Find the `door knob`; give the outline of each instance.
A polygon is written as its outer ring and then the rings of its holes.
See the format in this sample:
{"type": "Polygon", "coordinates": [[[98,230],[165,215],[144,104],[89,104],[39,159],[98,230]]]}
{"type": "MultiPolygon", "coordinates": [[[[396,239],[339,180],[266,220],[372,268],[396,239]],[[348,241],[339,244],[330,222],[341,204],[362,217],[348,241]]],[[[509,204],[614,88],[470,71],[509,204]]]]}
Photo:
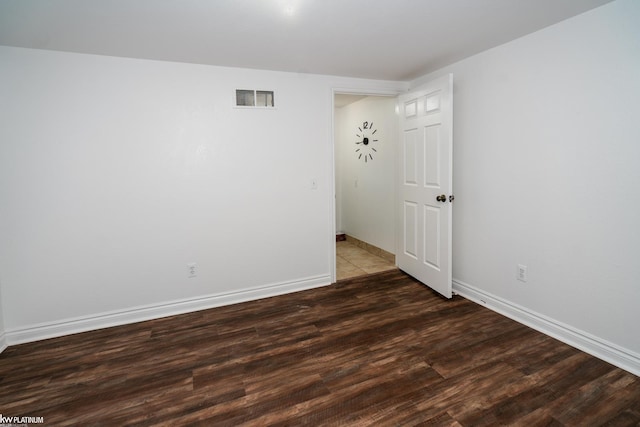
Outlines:
{"type": "Polygon", "coordinates": [[[439,202],[445,202],[446,200],[446,196],[443,194],[438,196],[437,195],[436,200],[439,202]]]}

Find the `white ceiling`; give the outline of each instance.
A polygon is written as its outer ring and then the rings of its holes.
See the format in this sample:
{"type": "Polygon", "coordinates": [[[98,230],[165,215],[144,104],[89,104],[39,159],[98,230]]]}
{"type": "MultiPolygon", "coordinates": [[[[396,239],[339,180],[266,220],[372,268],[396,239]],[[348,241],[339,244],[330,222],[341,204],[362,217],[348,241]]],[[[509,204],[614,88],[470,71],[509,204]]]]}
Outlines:
{"type": "Polygon", "coordinates": [[[611,1],[607,0],[0,0],[0,45],[227,66],[393,80],[409,80],[474,54],[517,38],[611,1]]]}

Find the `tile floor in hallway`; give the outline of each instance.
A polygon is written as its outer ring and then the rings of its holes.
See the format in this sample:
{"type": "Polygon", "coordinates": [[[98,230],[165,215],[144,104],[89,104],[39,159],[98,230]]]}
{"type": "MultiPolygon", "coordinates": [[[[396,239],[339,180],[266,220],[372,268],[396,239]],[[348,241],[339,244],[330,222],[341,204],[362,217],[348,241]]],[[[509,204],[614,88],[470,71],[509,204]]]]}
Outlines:
{"type": "Polygon", "coordinates": [[[341,280],[354,277],[395,269],[397,267],[392,263],[361,248],[348,241],[340,241],[336,243],[336,258],[337,280],[341,280]]]}

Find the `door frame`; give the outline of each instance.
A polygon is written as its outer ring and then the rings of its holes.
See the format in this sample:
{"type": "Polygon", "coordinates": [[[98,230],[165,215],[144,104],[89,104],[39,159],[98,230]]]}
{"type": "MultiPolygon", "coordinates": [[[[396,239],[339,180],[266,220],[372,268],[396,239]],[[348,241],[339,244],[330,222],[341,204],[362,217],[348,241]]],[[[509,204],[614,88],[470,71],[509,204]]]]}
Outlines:
{"type": "MultiPolygon", "coordinates": [[[[404,90],[359,88],[353,87],[333,87],[330,92],[331,120],[331,131],[330,182],[331,193],[334,197],[330,197],[330,210],[329,215],[331,219],[330,224],[330,242],[329,246],[330,250],[329,258],[329,262],[331,278],[331,283],[336,283],[337,279],[336,262],[336,247],[335,242],[337,229],[336,228],[336,161],[335,154],[336,150],[335,131],[335,95],[340,94],[374,96],[383,96],[396,98],[401,94],[407,91],[408,87],[404,90]]],[[[396,170],[394,176],[397,176],[397,162],[394,163],[396,170]]],[[[394,221],[394,228],[397,228],[397,221],[394,221]]],[[[394,202],[397,198],[397,194],[394,194],[394,202]]],[[[396,229],[393,234],[397,235],[396,229]]]]}

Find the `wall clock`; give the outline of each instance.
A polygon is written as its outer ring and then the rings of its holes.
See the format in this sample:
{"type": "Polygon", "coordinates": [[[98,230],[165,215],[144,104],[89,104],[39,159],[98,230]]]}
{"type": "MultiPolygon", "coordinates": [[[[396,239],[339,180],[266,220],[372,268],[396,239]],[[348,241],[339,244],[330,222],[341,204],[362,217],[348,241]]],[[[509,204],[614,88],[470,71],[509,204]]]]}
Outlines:
{"type": "Polygon", "coordinates": [[[372,145],[379,140],[374,138],[377,131],[374,127],[372,122],[364,121],[358,128],[356,135],[358,139],[356,142],[356,154],[359,160],[362,159],[365,163],[373,159],[373,154],[377,152],[376,148],[372,145]]]}

